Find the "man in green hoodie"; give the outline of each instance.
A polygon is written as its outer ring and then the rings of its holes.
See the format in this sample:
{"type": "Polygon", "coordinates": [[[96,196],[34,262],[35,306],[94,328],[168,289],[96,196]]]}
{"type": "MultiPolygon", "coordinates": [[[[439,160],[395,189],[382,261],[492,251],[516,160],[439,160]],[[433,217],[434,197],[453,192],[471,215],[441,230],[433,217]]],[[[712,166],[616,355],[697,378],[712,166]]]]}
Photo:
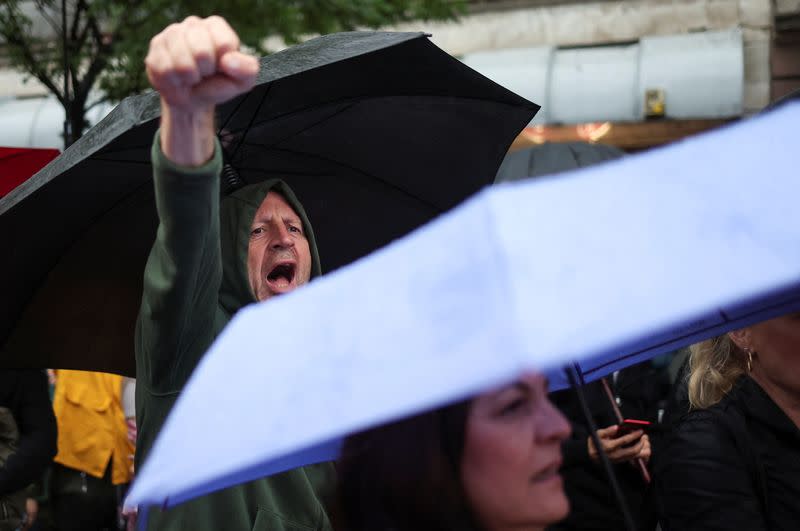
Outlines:
{"type": "MultiPolygon", "coordinates": [[[[172,24],[152,39],[145,63],[149,80],[161,97],[161,126],[152,148],[156,203],[160,224],[145,270],[143,297],[136,329],[138,462],[147,455],[159,430],[189,376],[220,330],[242,306],[290,291],[320,274],[320,265],[312,228],[302,207],[286,184],[275,179],[243,188],[220,201],[221,149],[214,130],[214,106],[252,88],[259,65],[255,57],[239,52],[239,39],[224,19],[190,17],[179,24],[172,24]]],[[[220,491],[151,516],[150,530],[327,530],[331,528],[322,503],[325,488],[333,482],[333,465],[323,464],[294,470],[220,491]]],[[[263,336],[265,356],[269,351],[269,333],[263,336]]],[[[251,422],[258,422],[256,407],[251,422]]]]}

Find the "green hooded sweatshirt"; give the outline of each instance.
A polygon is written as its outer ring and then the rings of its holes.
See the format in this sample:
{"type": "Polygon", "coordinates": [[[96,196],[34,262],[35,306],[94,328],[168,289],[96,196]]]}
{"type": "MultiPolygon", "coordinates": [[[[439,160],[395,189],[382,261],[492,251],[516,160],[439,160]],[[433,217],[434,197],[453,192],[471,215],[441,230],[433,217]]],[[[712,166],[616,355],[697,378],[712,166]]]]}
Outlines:
{"type": "MultiPolygon", "coordinates": [[[[186,381],[219,332],[240,308],[255,301],[247,274],[247,257],[250,228],[254,215],[269,190],[275,190],[281,194],[301,218],[312,256],[312,278],[320,275],[320,264],[313,232],[304,210],[287,185],[277,179],[244,187],[220,201],[221,148],[217,143],[213,159],[201,167],[189,169],[176,166],[162,154],[157,132],[152,152],[156,203],[160,224],[145,269],[143,295],[135,336],[137,376],[136,405],[138,429],[137,464],[142,462],[186,381]]],[[[213,493],[162,512],[151,511],[149,530],[170,531],[330,530],[330,524],[322,502],[334,480],[333,465],[328,463],[297,469],[213,493]]],[[[258,422],[258,410],[253,406],[251,422],[258,422]]],[[[269,334],[264,334],[264,348],[269,349],[269,334]]]]}

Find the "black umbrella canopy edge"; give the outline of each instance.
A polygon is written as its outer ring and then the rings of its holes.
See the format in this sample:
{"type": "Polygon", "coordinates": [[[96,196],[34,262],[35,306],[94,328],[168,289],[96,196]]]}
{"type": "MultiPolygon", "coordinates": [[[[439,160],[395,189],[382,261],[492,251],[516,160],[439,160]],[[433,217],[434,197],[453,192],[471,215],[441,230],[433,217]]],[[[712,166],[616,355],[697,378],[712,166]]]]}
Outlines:
{"type": "Polygon", "coordinates": [[[344,60],[379,51],[409,41],[422,38],[427,38],[428,34],[421,32],[400,32],[355,31],[351,32],[342,32],[321,36],[260,58],[260,68],[256,78],[256,84],[264,84],[344,60]]]}
{"type": "Polygon", "coordinates": [[[91,128],[76,142],[71,145],[59,156],[54,159],[47,165],[0,200],[0,215],[4,214],[79,162],[88,158],[110,143],[130,128],[147,120],[144,116],[151,114],[154,102],[157,111],[156,118],[160,113],[158,109],[158,96],[155,92],[129,97],[120,102],[103,120],[91,128]]]}
{"type": "Polygon", "coordinates": [[[430,40],[431,34],[423,32],[390,32],[355,31],[336,33],[319,37],[260,59],[260,66],[255,85],[261,85],[284,79],[338,62],[357,58],[416,40],[423,39],[428,47],[447,57],[463,70],[471,72],[484,79],[486,83],[506,93],[508,104],[529,108],[532,114],[531,120],[540,109],[540,106],[520,96],[470,67],[438,46],[430,40]],[[299,65],[297,58],[309,55],[309,62],[299,65]],[[292,61],[285,60],[290,53],[292,61]],[[355,48],[356,52],[344,53],[355,48]]]}

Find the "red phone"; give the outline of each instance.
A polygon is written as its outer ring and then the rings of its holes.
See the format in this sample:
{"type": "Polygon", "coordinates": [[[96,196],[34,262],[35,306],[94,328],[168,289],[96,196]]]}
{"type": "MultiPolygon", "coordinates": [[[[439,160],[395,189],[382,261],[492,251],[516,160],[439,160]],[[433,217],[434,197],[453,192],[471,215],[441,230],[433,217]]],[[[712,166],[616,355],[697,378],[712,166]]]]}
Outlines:
{"type": "Polygon", "coordinates": [[[648,421],[633,419],[624,419],[620,424],[616,436],[618,437],[626,435],[632,432],[637,430],[641,430],[646,431],[650,427],[651,423],[648,421]]]}

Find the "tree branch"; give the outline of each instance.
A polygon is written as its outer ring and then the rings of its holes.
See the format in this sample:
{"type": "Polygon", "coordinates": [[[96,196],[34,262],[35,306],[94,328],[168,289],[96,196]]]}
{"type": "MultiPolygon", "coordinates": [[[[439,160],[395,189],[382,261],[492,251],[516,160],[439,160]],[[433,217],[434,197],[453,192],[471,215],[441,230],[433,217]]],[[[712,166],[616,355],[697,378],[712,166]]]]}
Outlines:
{"type": "MultiPolygon", "coordinates": [[[[96,47],[96,53],[90,63],[89,67],[81,80],[74,88],[76,94],[80,93],[85,99],[98,77],[106,67],[112,51],[112,45],[105,42],[104,37],[98,23],[94,16],[87,13],[87,27],[91,28],[93,40],[96,47]]],[[[77,79],[73,77],[74,82],[77,79]]]]}
{"type": "Polygon", "coordinates": [[[59,91],[54,81],[41,66],[41,62],[36,58],[31,48],[30,44],[24,37],[25,33],[19,20],[16,16],[12,9],[8,9],[8,18],[13,27],[13,32],[5,35],[6,40],[8,47],[14,47],[23,58],[22,68],[35,77],[50,91],[54,94],[63,106],[65,102],[64,94],[59,91]]]}
{"type": "Polygon", "coordinates": [[[74,39],[77,44],[78,49],[82,48],[86,42],[90,28],[89,23],[85,23],[82,31],[81,31],[80,35],[76,35],[75,39],[74,39]]]}
{"type": "Polygon", "coordinates": [[[53,30],[56,36],[60,36],[62,29],[60,22],[53,18],[48,12],[48,6],[42,1],[38,0],[35,3],[37,10],[41,15],[43,19],[45,19],[53,30]]]}
{"type": "MultiPolygon", "coordinates": [[[[87,20],[80,35],[78,35],[78,29],[80,25],[80,21],[83,14],[86,13],[86,17],[89,18],[88,11],[88,6],[84,0],[79,0],[75,7],[73,15],[73,20],[71,26],[71,48],[79,58],[85,53],[83,51],[87,41],[90,26],[87,20]]],[[[80,68],[79,64],[73,65],[70,61],[70,74],[73,81],[73,91],[77,90],[76,81],[79,77],[76,71],[80,68]]]]}
{"type": "Polygon", "coordinates": [[[78,42],[78,34],[79,22],[81,17],[81,13],[86,10],[86,5],[84,0],[79,0],[74,9],[72,22],[70,30],[70,37],[73,42],[78,42]]]}
{"type": "Polygon", "coordinates": [[[88,94],[100,73],[104,70],[108,62],[107,56],[97,56],[92,62],[83,77],[74,89],[74,93],[84,98],[88,96],[88,94]]]}

